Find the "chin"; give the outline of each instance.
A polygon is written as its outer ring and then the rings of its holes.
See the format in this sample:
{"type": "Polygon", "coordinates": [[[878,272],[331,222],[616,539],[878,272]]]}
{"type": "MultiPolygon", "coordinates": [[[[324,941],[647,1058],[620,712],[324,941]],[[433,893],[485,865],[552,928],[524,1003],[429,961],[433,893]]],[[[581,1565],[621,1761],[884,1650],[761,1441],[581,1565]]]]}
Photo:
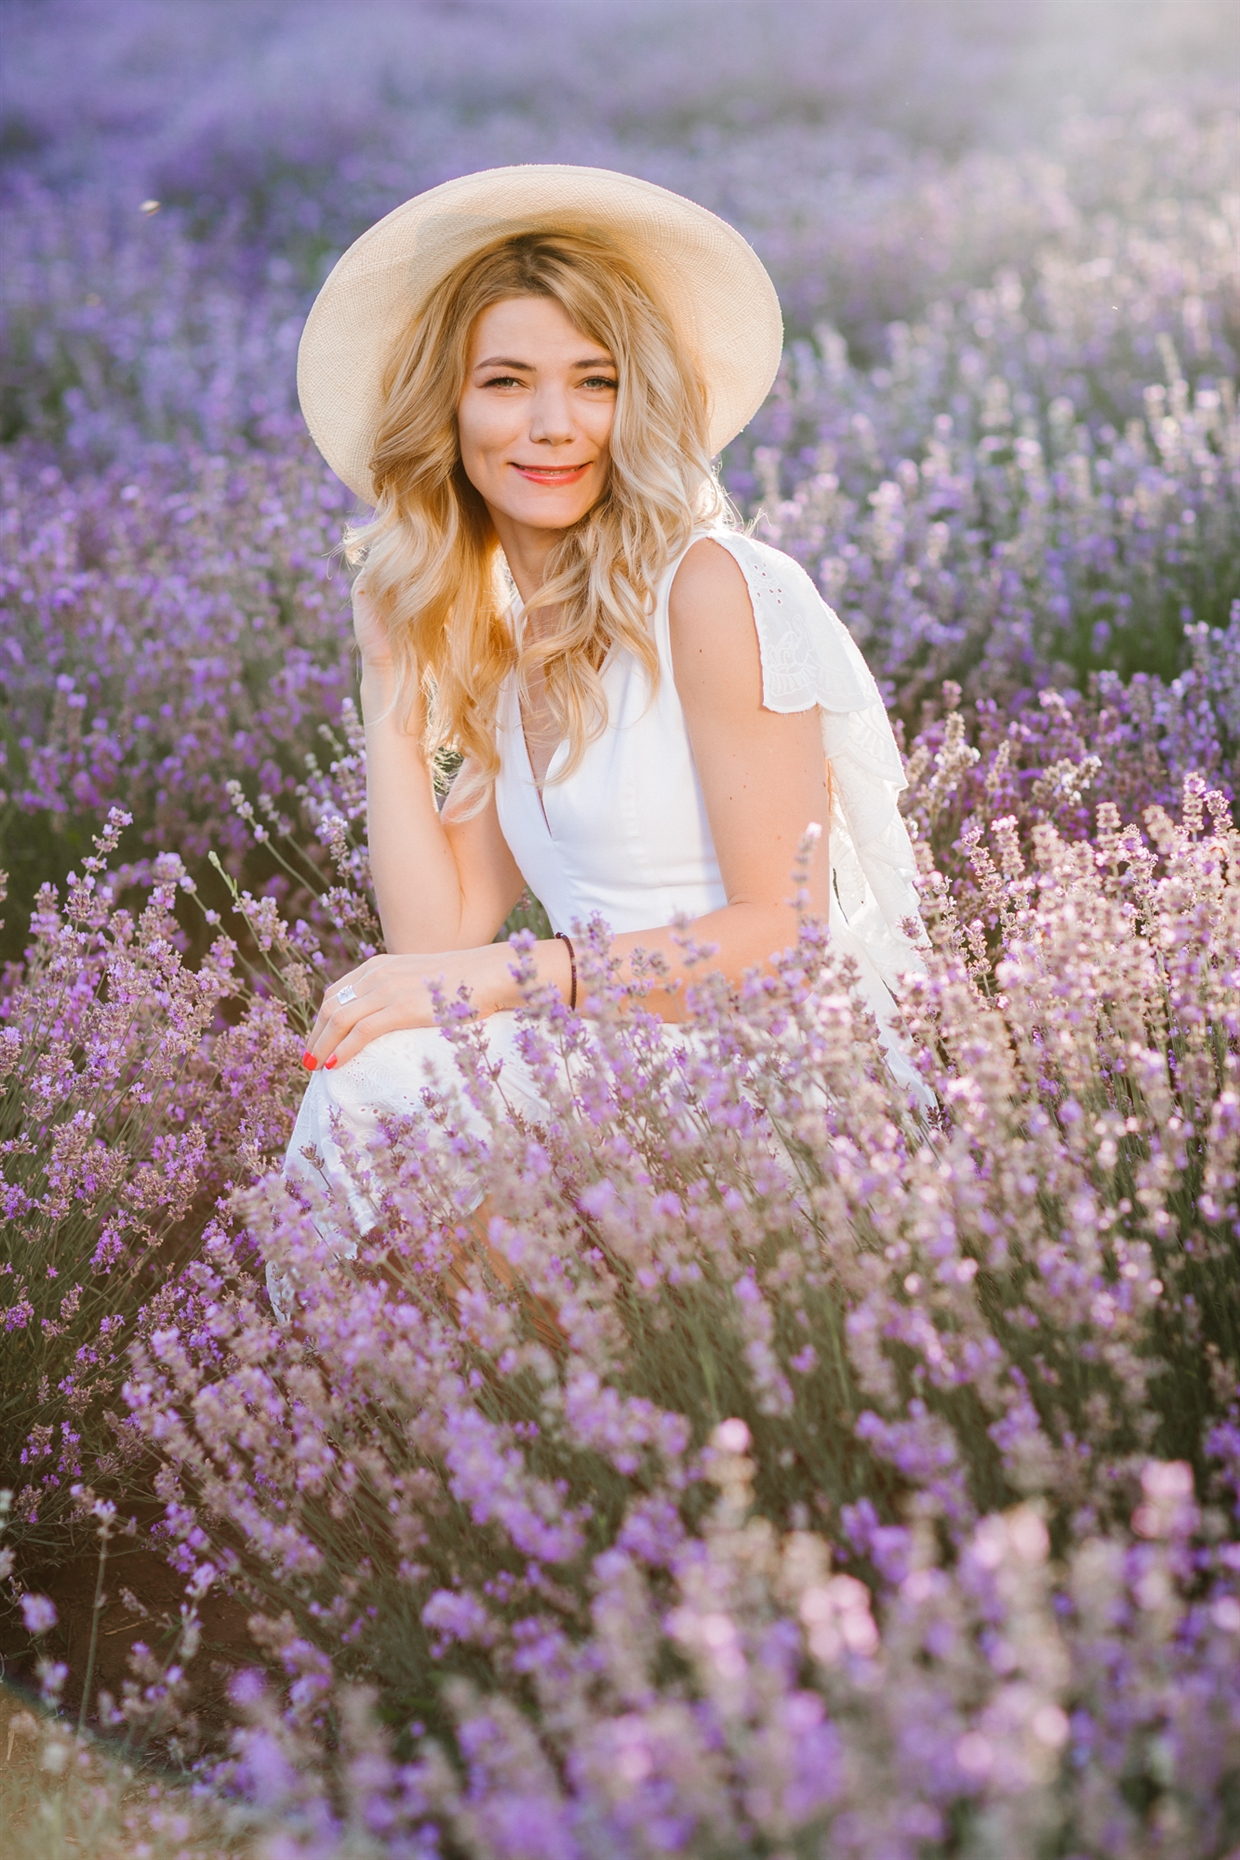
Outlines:
{"type": "Polygon", "coordinates": [[[512,520],[537,529],[565,530],[579,522],[593,506],[597,499],[579,500],[553,504],[548,501],[541,501],[532,507],[508,512],[512,520]]]}

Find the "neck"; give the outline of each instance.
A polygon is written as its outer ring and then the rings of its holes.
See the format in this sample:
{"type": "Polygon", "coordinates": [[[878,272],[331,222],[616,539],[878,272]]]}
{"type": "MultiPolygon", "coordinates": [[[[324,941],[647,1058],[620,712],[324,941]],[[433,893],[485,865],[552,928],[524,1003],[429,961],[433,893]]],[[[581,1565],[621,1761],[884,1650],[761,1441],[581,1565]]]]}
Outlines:
{"type": "Polygon", "coordinates": [[[495,530],[523,604],[528,605],[544,584],[547,558],[564,532],[559,530],[535,528],[514,522],[502,513],[488,507],[495,530]]]}

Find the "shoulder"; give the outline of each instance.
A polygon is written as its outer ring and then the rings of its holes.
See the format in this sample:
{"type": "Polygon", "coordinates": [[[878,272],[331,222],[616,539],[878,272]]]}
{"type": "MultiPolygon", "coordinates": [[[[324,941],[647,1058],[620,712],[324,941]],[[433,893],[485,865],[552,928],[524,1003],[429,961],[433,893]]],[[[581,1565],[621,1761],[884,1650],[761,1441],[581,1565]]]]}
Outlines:
{"type": "Polygon", "coordinates": [[[714,536],[703,536],[692,543],[678,565],[671,587],[671,601],[683,605],[701,595],[726,594],[729,589],[745,591],[745,577],[731,546],[733,539],[730,535],[726,541],[714,536]]]}
{"type": "Polygon", "coordinates": [[[729,544],[710,536],[695,540],[681,560],[671,584],[668,606],[673,632],[683,636],[705,629],[718,642],[720,629],[745,628],[752,634],[754,622],[753,607],[745,574],[729,544]]]}
{"type": "Polygon", "coordinates": [[[745,534],[730,532],[696,542],[684,561],[696,556],[695,574],[718,577],[710,587],[690,582],[677,625],[674,582],[669,607],[674,650],[679,653],[678,639],[702,640],[704,652],[714,649],[719,656],[757,657],[760,662],[763,706],[783,714],[815,708],[849,714],[883,702],[861,652],[838,616],[827,606],[806,569],[787,553],[745,534]]]}
{"type": "Polygon", "coordinates": [[[672,583],[670,605],[674,613],[678,605],[684,610],[700,599],[730,599],[746,608],[761,624],[766,606],[780,607],[787,601],[823,606],[820,595],[806,569],[788,554],[743,532],[729,531],[698,539],[684,556],[672,583]]]}
{"type": "Polygon", "coordinates": [[[717,694],[761,700],[761,662],[754,610],[745,574],[728,544],[708,536],[693,543],[677,568],[668,596],[669,627],[677,686],[684,698],[687,688],[713,689],[717,694]]]}
{"type": "MultiPolygon", "coordinates": [[[[717,676],[727,677],[729,666],[759,667],[766,690],[789,654],[804,657],[825,622],[837,625],[805,569],[787,554],[742,532],[728,531],[695,540],[680,562],[669,589],[668,612],[673,650],[679,663],[682,655],[696,651],[713,654],[718,661],[717,676]]],[[[805,708],[816,700],[810,696],[793,705],[776,704],[776,708],[805,708]]]]}

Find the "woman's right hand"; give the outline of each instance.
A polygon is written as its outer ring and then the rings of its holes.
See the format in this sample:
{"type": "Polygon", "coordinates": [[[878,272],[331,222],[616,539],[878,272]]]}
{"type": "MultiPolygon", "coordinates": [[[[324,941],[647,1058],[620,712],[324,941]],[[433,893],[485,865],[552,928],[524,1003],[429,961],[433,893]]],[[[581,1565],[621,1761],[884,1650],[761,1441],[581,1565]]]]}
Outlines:
{"type": "Polygon", "coordinates": [[[363,574],[354,580],[352,591],[352,607],[355,639],[361,655],[363,676],[370,674],[385,679],[393,669],[387,624],[374,601],[366,593],[363,574]]]}

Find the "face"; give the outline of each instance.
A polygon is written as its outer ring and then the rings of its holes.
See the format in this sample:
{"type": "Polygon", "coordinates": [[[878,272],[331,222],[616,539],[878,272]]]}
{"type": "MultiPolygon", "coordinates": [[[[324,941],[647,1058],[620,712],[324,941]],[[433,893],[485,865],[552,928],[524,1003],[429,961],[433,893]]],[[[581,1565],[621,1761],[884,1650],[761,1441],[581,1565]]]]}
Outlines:
{"type": "Polygon", "coordinates": [[[514,529],[550,532],[568,528],[586,514],[604,492],[609,468],[609,444],[615,409],[617,375],[612,356],[575,327],[557,302],[541,297],[519,297],[497,302],[480,315],[472,334],[467,377],[458,407],[459,441],[464,472],[488,505],[502,539],[514,529]]]}

